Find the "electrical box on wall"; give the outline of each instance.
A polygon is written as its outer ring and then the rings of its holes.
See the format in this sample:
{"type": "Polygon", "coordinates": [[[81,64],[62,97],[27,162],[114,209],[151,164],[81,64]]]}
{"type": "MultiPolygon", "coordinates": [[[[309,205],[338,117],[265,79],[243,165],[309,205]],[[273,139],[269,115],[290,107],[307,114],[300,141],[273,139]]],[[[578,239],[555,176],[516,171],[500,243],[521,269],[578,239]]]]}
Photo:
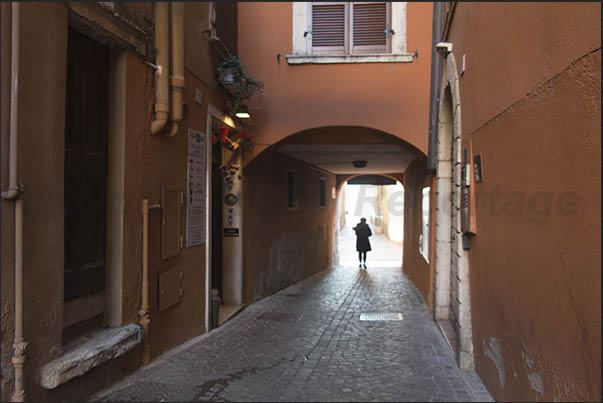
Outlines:
{"type": "Polygon", "coordinates": [[[158,311],[161,312],[177,304],[182,300],[183,292],[182,284],[183,276],[182,270],[178,267],[169,270],[158,275],[158,311]]]}
{"type": "Polygon", "coordinates": [[[476,211],[475,188],[476,185],[474,160],[472,157],[473,153],[471,141],[469,147],[463,148],[462,153],[461,178],[461,230],[466,234],[477,234],[476,211]]]}

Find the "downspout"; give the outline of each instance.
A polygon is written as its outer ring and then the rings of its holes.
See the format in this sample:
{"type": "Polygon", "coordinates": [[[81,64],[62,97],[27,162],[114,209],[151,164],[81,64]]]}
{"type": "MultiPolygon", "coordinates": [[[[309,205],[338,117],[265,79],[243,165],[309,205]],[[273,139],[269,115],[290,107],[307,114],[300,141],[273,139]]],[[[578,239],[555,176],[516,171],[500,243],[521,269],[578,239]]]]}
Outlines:
{"type": "Polygon", "coordinates": [[[437,131],[439,115],[440,92],[442,77],[443,61],[436,51],[436,44],[441,40],[446,13],[445,8],[446,4],[442,2],[434,2],[433,7],[432,36],[432,47],[431,51],[432,55],[430,86],[430,100],[428,150],[427,170],[435,171],[437,163],[437,131]]]}
{"type": "Polygon", "coordinates": [[[9,151],[9,188],[0,195],[5,200],[15,202],[15,256],[15,317],[14,352],[12,359],[15,380],[14,391],[12,399],[15,402],[23,402],[25,398],[23,367],[24,369],[26,343],[23,338],[23,271],[22,267],[23,261],[23,201],[21,197],[22,189],[17,180],[18,158],[18,100],[20,38],[19,34],[20,26],[20,4],[14,1],[11,6],[11,77],[9,151]]]}
{"type": "Polygon", "coordinates": [[[143,336],[142,357],[143,365],[149,364],[150,358],[149,330],[150,318],[149,313],[148,282],[148,225],[149,203],[147,199],[142,199],[142,206],[143,228],[142,272],[141,307],[139,311],[139,323],[143,329],[143,336]]]}
{"type": "Polygon", "coordinates": [[[155,49],[157,53],[156,58],[156,78],[155,93],[156,97],[155,110],[156,115],[151,125],[151,133],[156,134],[165,126],[168,120],[169,108],[169,84],[168,80],[169,74],[169,32],[168,28],[169,24],[169,7],[168,3],[162,2],[155,2],[155,49]]]}
{"type": "Polygon", "coordinates": [[[183,119],[183,94],[185,81],[184,80],[184,57],[183,40],[184,32],[183,28],[184,18],[184,6],[182,2],[170,3],[170,20],[171,42],[172,76],[170,76],[171,92],[171,103],[172,125],[169,136],[173,136],[177,134],[178,130],[178,123],[183,119]]]}
{"type": "Polygon", "coordinates": [[[148,364],[150,360],[149,326],[150,323],[149,306],[148,253],[149,235],[148,226],[148,217],[150,209],[160,208],[160,205],[149,205],[148,199],[142,199],[142,206],[143,229],[142,274],[141,307],[139,311],[139,323],[143,329],[144,339],[143,337],[142,354],[142,360],[144,365],[148,364]]]}

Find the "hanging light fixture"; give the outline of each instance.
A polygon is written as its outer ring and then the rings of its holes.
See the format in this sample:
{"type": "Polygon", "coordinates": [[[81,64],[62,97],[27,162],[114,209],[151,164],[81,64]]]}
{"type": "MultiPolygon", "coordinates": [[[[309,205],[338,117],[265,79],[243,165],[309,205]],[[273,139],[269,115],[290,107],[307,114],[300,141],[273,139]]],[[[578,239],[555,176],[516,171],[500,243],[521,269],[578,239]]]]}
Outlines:
{"type": "Polygon", "coordinates": [[[245,105],[241,105],[235,114],[236,117],[242,119],[248,119],[251,117],[246,106],[245,105]]]}

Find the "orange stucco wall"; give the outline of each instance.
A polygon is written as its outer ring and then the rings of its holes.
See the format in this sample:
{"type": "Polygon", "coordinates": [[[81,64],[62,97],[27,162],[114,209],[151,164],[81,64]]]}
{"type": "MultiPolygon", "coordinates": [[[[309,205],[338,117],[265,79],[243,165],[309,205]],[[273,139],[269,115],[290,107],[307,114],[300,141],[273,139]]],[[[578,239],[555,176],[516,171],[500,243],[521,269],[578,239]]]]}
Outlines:
{"type": "MultiPolygon", "coordinates": [[[[25,368],[25,387],[28,401],[78,400],[117,380],[140,365],[141,350],[139,346],[116,360],[112,360],[50,391],[40,387],[40,366],[60,356],[63,348],[64,195],[65,97],[69,11],[64,2],[21,5],[20,103],[19,118],[19,179],[24,185],[24,338],[28,343],[25,368]]],[[[208,102],[221,109],[226,95],[215,87],[212,67],[199,65],[211,63],[206,56],[212,52],[206,38],[198,33],[208,26],[206,4],[186,4],[185,49],[196,49],[185,54],[185,81],[184,100],[188,106],[177,135],[172,138],[163,133],[152,137],[150,130],[154,99],[153,69],[132,51],[120,50],[125,58],[123,240],[121,324],[137,323],[141,299],[142,235],[141,199],[148,198],[152,204],[160,203],[160,185],[168,185],[185,190],[187,182],[187,128],[205,131],[208,102]],[[202,91],[202,103],[195,102],[195,88],[202,91]]],[[[149,227],[150,329],[151,356],[156,356],[181,342],[205,331],[205,245],[184,249],[179,256],[161,259],[161,210],[152,210],[149,227]],[[158,274],[174,268],[180,268],[184,275],[182,301],[164,312],[158,312],[158,274]]],[[[2,401],[9,401],[13,386],[11,357],[14,332],[14,217],[11,202],[0,201],[1,236],[2,372],[2,401]]],[[[8,171],[8,126],[10,75],[10,4],[4,3],[0,7],[1,26],[1,105],[0,168],[2,189],[7,189],[8,171]]],[[[131,11],[152,16],[152,3],[144,3],[131,11]]]]}
{"type": "Polygon", "coordinates": [[[600,325],[601,305],[600,215],[601,159],[601,5],[594,3],[513,3],[458,3],[448,39],[454,43],[454,55],[460,68],[462,55],[466,54],[466,70],[459,80],[461,103],[463,148],[472,143],[474,154],[482,153],[484,181],[475,186],[477,230],[469,255],[473,336],[476,368],[496,400],[597,401],[601,399],[600,325]]]}
{"type": "MultiPolygon", "coordinates": [[[[432,185],[432,174],[426,170],[426,163],[425,159],[416,159],[410,165],[404,173],[404,236],[403,261],[402,265],[403,271],[406,275],[414,284],[422,295],[426,303],[431,303],[432,281],[431,269],[430,265],[421,254],[419,250],[419,235],[422,234],[423,225],[422,212],[422,188],[432,185]]],[[[431,214],[430,221],[430,237],[433,233],[433,214],[431,214]]],[[[430,258],[430,262],[433,262],[433,258],[430,258]]],[[[433,196],[433,186],[431,194],[433,196]]],[[[433,253],[433,248],[429,251],[433,253]]]]}
{"type": "Polygon", "coordinates": [[[407,9],[407,48],[409,52],[419,51],[419,57],[408,63],[329,64],[323,65],[289,65],[284,57],[292,52],[292,3],[239,3],[238,12],[239,29],[238,33],[239,55],[248,72],[255,78],[265,82],[264,95],[259,103],[254,102],[251,109],[254,139],[258,144],[251,158],[270,145],[296,132],[315,127],[344,125],[375,128],[402,138],[425,153],[427,149],[429,83],[432,10],[432,3],[409,3],[407,9]],[[280,53],[280,64],[276,59],[280,53]]]}
{"type": "Polygon", "coordinates": [[[250,303],[272,294],[294,283],[330,267],[333,262],[336,201],[332,196],[332,189],[336,187],[336,176],[317,169],[307,164],[277,152],[262,160],[256,160],[246,167],[244,186],[244,206],[246,213],[244,217],[244,225],[247,236],[244,248],[246,302],[250,303]],[[288,186],[288,170],[297,171],[299,203],[297,208],[287,208],[288,186]],[[320,206],[320,179],[326,180],[326,206],[320,206]]]}

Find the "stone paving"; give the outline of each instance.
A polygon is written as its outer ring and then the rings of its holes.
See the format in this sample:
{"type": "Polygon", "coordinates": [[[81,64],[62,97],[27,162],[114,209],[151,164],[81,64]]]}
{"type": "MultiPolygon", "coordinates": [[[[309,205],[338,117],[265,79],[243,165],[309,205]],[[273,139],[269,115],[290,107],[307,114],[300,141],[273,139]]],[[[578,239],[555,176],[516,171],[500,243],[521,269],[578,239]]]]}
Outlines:
{"type": "Polygon", "coordinates": [[[369,268],[365,271],[350,267],[336,266],[251,305],[218,329],[183,344],[157,358],[148,366],[140,369],[120,383],[92,397],[95,401],[493,401],[476,373],[460,370],[456,364],[453,353],[433,321],[420,294],[399,268],[369,268]],[[358,321],[362,312],[401,312],[404,320],[377,322],[358,321]]]}

